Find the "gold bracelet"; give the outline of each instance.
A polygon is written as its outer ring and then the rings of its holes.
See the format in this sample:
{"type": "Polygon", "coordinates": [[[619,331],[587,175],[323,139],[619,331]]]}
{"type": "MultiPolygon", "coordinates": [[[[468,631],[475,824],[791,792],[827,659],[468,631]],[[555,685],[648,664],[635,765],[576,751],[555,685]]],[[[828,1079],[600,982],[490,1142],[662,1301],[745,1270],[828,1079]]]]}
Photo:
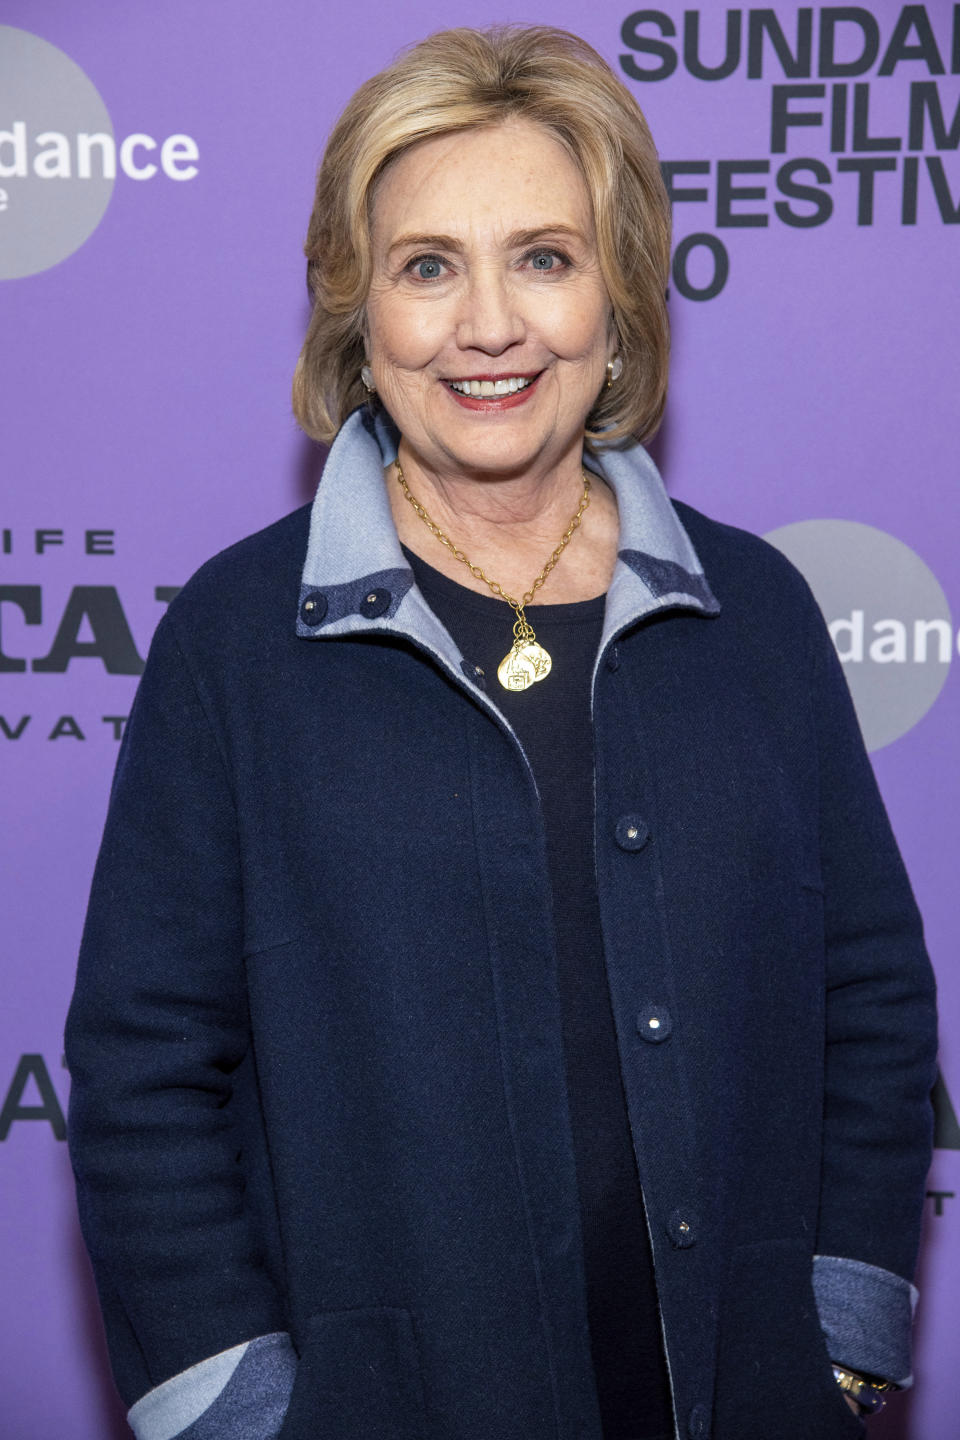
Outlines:
{"type": "Polygon", "coordinates": [[[887,1381],[868,1379],[850,1370],[834,1365],[833,1374],[840,1389],[852,1399],[864,1410],[870,1413],[877,1413],[884,1407],[886,1394],[897,1389],[896,1385],[887,1381]]]}

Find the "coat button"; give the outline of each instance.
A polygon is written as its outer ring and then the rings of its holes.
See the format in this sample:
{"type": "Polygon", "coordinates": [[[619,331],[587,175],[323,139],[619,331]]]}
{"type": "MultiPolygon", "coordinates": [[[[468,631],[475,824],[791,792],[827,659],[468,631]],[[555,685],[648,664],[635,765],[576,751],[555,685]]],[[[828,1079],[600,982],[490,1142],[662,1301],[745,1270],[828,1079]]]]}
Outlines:
{"type": "Polygon", "coordinates": [[[358,607],[358,612],[367,618],[378,618],[386,612],[391,602],[391,593],[383,588],[375,588],[366,593],[362,598],[358,607]]]}
{"type": "Polygon", "coordinates": [[[690,1248],[696,1243],[698,1222],[696,1215],[691,1211],[685,1209],[674,1211],[669,1218],[666,1228],[669,1236],[675,1247],[679,1249],[690,1248]]]}
{"type": "Polygon", "coordinates": [[[652,1044],[661,1043],[670,1037],[673,1027],[672,1017],[666,1007],[650,1003],[644,1005],[637,1017],[637,1029],[643,1039],[652,1044]]]}
{"type": "Polygon", "coordinates": [[[313,627],[318,626],[323,620],[327,612],[328,606],[327,597],[321,592],[315,591],[309,593],[304,599],[300,608],[300,617],[304,624],[313,627]]]}
{"type": "Polygon", "coordinates": [[[609,671],[613,672],[617,670],[620,664],[619,647],[615,644],[609,648],[606,657],[606,666],[609,671]]]}
{"type": "Polygon", "coordinates": [[[690,1412],[687,1429],[691,1440],[705,1440],[709,1436],[710,1426],[710,1417],[709,1408],[703,1404],[698,1404],[690,1412]]]}
{"type": "Polygon", "coordinates": [[[650,834],[648,827],[640,816],[629,814],[620,817],[616,824],[615,831],[615,839],[620,848],[628,852],[639,851],[648,841],[650,834]]]}
{"type": "Polygon", "coordinates": [[[461,663],[461,668],[465,676],[482,690],[486,690],[486,682],[485,671],[479,666],[465,659],[461,663]]]}

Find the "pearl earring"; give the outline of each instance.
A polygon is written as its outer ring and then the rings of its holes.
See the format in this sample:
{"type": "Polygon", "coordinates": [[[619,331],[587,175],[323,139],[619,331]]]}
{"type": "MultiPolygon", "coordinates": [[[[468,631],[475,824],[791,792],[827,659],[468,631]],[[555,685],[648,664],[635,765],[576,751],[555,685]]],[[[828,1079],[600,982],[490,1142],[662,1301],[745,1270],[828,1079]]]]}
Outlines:
{"type": "Polygon", "coordinates": [[[361,367],[360,374],[361,381],[369,394],[374,394],[376,389],[372,370],[369,364],[365,364],[361,367]]]}
{"type": "Polygon", "coordinates": [[[614,382],[620,378],[623,370],[623,362],[621,356],[617,353],[607,364],[607,376],[606,385],[608,389],[614,382]]]}

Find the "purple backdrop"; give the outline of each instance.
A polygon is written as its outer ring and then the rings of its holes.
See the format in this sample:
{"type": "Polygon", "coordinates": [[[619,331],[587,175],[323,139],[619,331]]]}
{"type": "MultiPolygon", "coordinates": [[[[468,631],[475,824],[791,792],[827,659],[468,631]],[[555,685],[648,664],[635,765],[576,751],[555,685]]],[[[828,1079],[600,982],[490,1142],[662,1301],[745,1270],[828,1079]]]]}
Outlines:
{"type": "Polygon", "coordinates": [[[849,652],[855,625],[866,626],[863,657],[847,664],[866,733],[900,713],[902,733],[873,754],[878,775],[924,912],[942,996],[942,1088],[921,1275],[916,1391],[875,1425],[877,1436],[938,1440],[957,1431],[954,1375],[960,1269],[960,1134],[949,1095],[960,1099],[960,974],[955,960],[960,686],[956,678],[960,499],[956,482],[960,213],[960,7],[943,0],[905,7],[879,0],[840,21],[830,7],[632,11],[625,2],[528,4],[520,13],[462,5],[331,7],[300,0],[129,3],[7,0],[0,5],[0,270],[3,491],[0,517],[0,741],[3,765],[3,1003],[0,1007],[0,1274],[4,1275],[0,1433],[11,1440],[98,1440],[126,1433],[107,1373],[59,1122],[68,1094],[60,1041],[87,892],[123,716],[163,603],[205,557],[311,497],[319,462],[290,417],[289,380],[306,317],[302,248],[315,167],[330,123],[355,87],[406,43],[442,25],[525,19],[569,26],[598,47],[641,101],[672,176],[678,250],[671,293],[676,353],[668,418],[655,449],[671,490],[715,516],[764,534],[806,521],[857,521],[807,530],[810,580],[849,652]],[[110,191],[108,144],[77,141],[78,133],[104,133],[104,110],[113,129],[117,176],[110,191]],[[924,655],[913,625],[940,617],[924,655]],[[901,542],[896,565],[883,561],[885,537],[901,542]],[[46,269],[24,273],[44,247],[54,247],[46,269]]]}

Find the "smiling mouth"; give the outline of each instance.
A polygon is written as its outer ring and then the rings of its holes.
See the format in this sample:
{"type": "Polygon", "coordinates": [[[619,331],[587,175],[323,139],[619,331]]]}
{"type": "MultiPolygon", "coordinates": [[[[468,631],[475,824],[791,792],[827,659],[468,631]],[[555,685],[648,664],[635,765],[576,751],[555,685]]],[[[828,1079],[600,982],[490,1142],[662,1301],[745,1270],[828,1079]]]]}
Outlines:
{"type": "Polygon", "coordinates": [[[532,385],[540,375],[533,376],[507,376],[495,378],[445,380],[445,384],[456,393],[473,398],[487,398],[500,397],[519,393],[532,385]]]}

